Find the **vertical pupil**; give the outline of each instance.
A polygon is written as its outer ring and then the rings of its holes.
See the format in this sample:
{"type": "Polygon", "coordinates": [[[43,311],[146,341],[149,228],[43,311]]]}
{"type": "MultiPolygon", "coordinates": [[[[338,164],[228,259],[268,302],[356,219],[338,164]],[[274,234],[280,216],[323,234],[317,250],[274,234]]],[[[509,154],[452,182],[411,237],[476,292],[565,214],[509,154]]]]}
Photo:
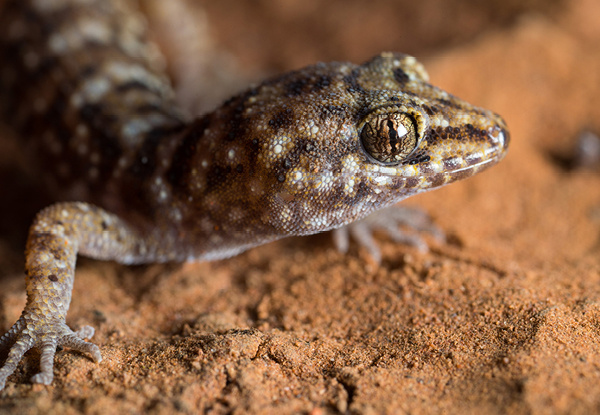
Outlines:
{"type": "Polygon", "coordinates": [[[389,131],[389,139],[392,149],[395,149],[399,141],[397,131],[396,131],[394,123],[390,120],[388,120],[386,124],[389,131]]]}

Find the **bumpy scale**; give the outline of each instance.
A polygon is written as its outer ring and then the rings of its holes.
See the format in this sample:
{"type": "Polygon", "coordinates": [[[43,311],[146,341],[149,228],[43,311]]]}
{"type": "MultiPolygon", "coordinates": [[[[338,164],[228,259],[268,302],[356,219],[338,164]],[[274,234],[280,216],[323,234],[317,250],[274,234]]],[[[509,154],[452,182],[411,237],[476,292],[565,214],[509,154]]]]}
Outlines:
{"type": "Polygon", "coordinates": [[[94,361],[102,360],[98,346],[83,341],[94,333],[89,326],[75,333],[65,323],[71,296],[77,254],[129,264],[166,261],[211,260],[231,256],[251,247],[291,235],[306,235],[341,227],[410,196],[471,176],[501,160],[510,139],[503,121],[497,114],[473,106],[429,84],[425,70],[413,57],[386,52],[359,66],[348,63],[318,64],[271,79],[232,98],[215,111],[190,122],[174,106],[171,87],[162,72],[156,49],[145,39],[144,21],[126,0],[8,0],[0,18],[0,109],[49,179],[60,200],[78,200],[58,203],[40,212],[31,227],[26,252],[27,303],[21,317],[0,340],[0,348],[9,353],[0,370],[0,389],[30,347],[41,350],[41,371],[31,381],[48,384],[52,381],[54,353],[58,346],[67,346],[91,355],[94,361]]]}

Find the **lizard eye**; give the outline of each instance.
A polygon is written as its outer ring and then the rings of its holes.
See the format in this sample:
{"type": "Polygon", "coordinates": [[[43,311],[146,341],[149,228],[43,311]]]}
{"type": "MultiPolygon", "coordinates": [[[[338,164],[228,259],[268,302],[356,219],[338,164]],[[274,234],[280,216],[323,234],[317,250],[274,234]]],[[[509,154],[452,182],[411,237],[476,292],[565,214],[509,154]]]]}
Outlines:
{"type": "Polygon", "coordinates": [[[396,113],[378,114],[368,118],[361,132],[361,141],[364,148],[371,157],[380,162],[386,164],[396,164],[402,161],[414,151],[418,144],[418,140],[415,122],[411,116],[405,113],[395,112],[396,113]]]}

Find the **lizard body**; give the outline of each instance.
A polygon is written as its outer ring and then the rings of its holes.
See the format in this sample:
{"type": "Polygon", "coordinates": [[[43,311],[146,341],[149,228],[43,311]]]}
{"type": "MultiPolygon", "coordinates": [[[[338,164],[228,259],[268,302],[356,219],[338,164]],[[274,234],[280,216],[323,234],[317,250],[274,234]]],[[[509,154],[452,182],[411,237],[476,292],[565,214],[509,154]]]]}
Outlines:
{"type": "Polygon", "coordinates": [[[190,120],[177,110],[170,85],[160,66],[156,50],[146,41],[144,23],[130,2],[115,0],[10,0],[2,11],[0,41],[0,110],[45,172],[53,172],[48,181],[62,200],[78,200],[58,203],[40,211],[30,229],[26,250],[27,305],[18,321],[0,340],[0,348],[9,351],[0,372],[0,390],[26,351],[35,346],[41,350],[41,372],[31,380],[49,385],[53,377],[53,359],[57,346],[64,345],[90,354],[95,361],[102,360],[98,347],[83,340],[94,333],[88,326],[75,333],[64,323],[70,302],[77,254],[129,264],[170,261],[211,260],[232,256],[251,247],[291,235],[306,235],[341,227],[410,196],[470,176],[498,162],[505,154],[510,139],[503,120],[496,113],[473,106],[430,84],[424,68],[410,55],[384,53],[361,65],[346,63],[321,63],[265,81],[232,98],[209,114],[190,120]]]}

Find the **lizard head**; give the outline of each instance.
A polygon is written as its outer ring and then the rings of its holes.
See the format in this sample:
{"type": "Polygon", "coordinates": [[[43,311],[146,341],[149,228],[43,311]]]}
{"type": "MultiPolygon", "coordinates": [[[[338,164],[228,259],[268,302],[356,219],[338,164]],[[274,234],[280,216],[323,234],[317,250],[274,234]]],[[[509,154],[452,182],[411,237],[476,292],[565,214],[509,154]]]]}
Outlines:
{"type": "Polygon", "coordinates": [[[509,141],[509,134],[501,117],[490,111],[476,107],[428,83],[428,77],[422,65],[409,55],[383,54],[360,66],[345,64],[318,65],[267,86],[271,88],[283,88],[292,99],[280,104],[265,124],[275,132],[271,139],[264,141],[260,157],[280,183],[270,203],[275,205],[278,216],[293,229],[318,231],[347,223],[415,194],[436,188],[470,176],[498,162],[505,154],[509,141]]]}

